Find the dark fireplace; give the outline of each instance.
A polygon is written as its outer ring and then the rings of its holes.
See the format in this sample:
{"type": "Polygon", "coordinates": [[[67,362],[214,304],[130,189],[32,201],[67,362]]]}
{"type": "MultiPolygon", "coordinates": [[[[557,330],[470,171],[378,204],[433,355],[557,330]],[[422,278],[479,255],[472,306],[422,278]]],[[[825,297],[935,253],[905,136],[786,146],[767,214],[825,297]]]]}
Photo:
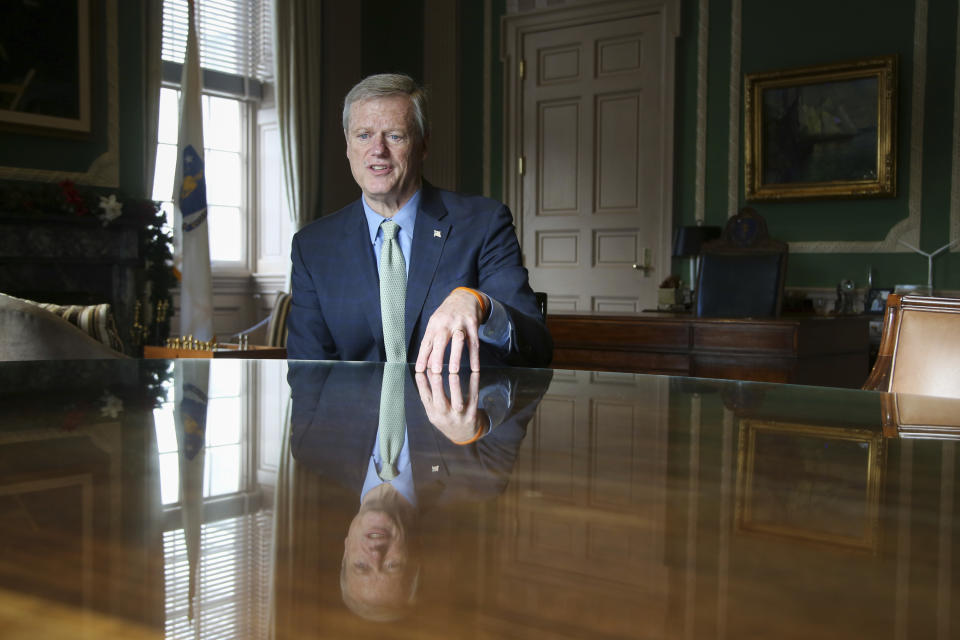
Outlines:
{"type": "Polygon", "coordinates": [[[41,302],[88,305],[107,302],[112,305],[119,332],[127,351],[132,354],[130,330],[134,321],[134,308],[137,297],[138,277],[142,273],[143,259],[139,254],[138,225],[135,221],[125,222],[122,217],[105,227],[97,218],[0,213],[0,292],[41,302]]]}

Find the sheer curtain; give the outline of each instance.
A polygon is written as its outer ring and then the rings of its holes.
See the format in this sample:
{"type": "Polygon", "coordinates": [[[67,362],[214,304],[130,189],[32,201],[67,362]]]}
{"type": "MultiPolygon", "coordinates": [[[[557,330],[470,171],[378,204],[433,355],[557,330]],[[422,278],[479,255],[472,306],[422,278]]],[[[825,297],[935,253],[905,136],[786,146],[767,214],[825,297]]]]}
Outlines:
{"type": "Polygon", "coordinates": [[[278,123],[290,214],[295,230],[315,218],[319,204],[321,147],[321,118],[322,2],[315,0],[274,0],[275,81],[278,123]]]}

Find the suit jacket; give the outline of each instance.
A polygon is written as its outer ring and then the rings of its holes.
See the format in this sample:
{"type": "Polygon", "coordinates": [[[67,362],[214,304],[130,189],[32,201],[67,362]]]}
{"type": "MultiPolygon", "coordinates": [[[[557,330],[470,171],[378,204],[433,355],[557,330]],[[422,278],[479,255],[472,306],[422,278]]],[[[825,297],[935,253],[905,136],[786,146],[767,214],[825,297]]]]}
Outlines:
{"type": "MultiPolygon", "coordinates": [[[[505,384],[512,389],[510,405],[503,420],[481,439],[468,445],[455,445],[428,421],[414,379],[406,378],[404,395],[407,435],[419,509],[466,501],[484,500],[500,494],[508,483],[519,448],[526,434],[526,428],[551,380],[552,370],[530,370],[493,369],[481,372],[481,390],[485,385],[505,384]]],[[[370,457],[377,440],[378,417],[383,366],[340,363],[293,362],[288,375],[292,396],[291,431],[291,451],[297,462],[359,494],[364,482],[370,457]]]]}
{"type": "MultiPolygon", "coordinates": [[[[412,242],[406,295],[405,322],[408,362],[416,359],[429,318],[453,289],[460,285],[478,289],[503,304],[516,329],[517,345],[506,355],[481,342],[481,363],[544,367],[552,360],[553,342],[543,322],[521,258],[511,213],[503,204],[487,198],[462,195],[432,187],[424,181],[412,242]]],[[[360,199],[341,210],[311,223],[296,234],[292,244],[292,302],[288,318],[287,357],[296,359],[385,361],[377,263],[360,199]]],[[[463,362],[469,370],[468,352],[464,350],[463,362]]]]}

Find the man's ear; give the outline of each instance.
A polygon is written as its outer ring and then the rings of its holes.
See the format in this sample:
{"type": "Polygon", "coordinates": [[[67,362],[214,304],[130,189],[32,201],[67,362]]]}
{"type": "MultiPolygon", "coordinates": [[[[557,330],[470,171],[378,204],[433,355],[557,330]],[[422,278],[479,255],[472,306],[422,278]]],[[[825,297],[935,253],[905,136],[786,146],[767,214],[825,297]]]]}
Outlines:
{"type": "Polygon", "coordinates": [[[428,156],[429,140],[429,135],[423,139],[422,144],[422,160],[426,160],[428,156]]]}

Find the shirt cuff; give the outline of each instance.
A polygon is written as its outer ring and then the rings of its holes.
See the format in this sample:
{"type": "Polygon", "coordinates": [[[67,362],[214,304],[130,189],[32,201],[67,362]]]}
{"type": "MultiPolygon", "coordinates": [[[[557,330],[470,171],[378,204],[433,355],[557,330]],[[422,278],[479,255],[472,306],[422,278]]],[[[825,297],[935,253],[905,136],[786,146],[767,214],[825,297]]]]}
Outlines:
{"type": "Polygon", "coordinates": [[[490,433],[505,420],[513,404],[513,389],[508,378],[504,377],[492,384],[482,387],[479,392],[478,407],[486,412],[490,421],[490,427],[486,435],[490,433]]]}
{"type": "Polygon", "coordinates": [[[511,350],[515,341],[515,329],[509,315],[503,305],[490,296],[486,296],[492,305],[487,321],[479,326],[478,338],[491,346],[506,352],[511,350]]]}

